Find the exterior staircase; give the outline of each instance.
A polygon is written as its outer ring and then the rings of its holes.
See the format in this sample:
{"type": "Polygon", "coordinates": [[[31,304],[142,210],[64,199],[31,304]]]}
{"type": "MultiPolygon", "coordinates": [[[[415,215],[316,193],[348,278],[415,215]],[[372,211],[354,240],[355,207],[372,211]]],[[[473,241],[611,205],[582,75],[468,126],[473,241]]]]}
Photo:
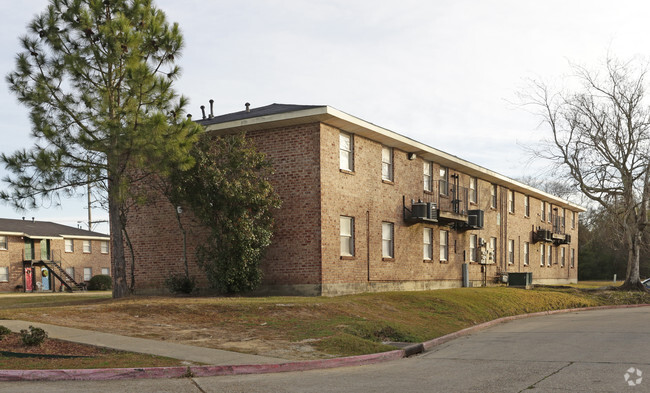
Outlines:
{"type": "Polygon", "coordinates": [[[47,266],[48,270],[65,286],[67,290],[72,292],[82,290],[80,291],[86,290],[85,284],[81,284],[76,282],[60,265],[51,261],[47,261],[43,260],[44,265],[47,266]]]}

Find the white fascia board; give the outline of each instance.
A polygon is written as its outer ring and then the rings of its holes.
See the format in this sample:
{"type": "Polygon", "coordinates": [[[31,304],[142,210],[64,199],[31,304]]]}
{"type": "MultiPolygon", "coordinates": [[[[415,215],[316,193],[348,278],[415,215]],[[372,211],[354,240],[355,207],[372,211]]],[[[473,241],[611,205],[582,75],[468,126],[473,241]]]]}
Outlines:
{"type": "Polygon", "coordinates": [[[271,123],[273,127],[277,127],[314,122],[322,122],[350,133],[358,135],[407,152],[412,152],[425,159],[432,161],[468,175],[503,186],[526,195],[550,202],[554,205],[580,212],[587,211],[584,207],[532,187],[485,168],[402,135],[356,117],[329,106],[324,106],[279,114],[252,118],[205,126],[207,131],[234,130],[253,130],[265,128],[271,123]]]}
{"type": "Polygon", "coordinates": [[[111,237],[91,236],[90,236],[68,235],[62,234],[60,239],[68,239],[89,240],[104,240],[109,241],[111,237]]]}
{"type": "Polygon", "coordinates": [[[0,236],[12,236],[21,237],[28,236],[24,233],[20,232],[12,232],[0,231],[0,236]]]}

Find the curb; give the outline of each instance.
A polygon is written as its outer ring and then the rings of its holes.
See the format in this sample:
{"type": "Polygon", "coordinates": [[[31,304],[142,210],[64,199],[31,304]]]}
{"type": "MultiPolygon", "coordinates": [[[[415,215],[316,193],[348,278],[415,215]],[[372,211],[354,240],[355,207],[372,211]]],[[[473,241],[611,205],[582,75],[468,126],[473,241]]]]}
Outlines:
{"type": "Polygon", "coordinates": [[[176,378],[275,373],[313,370],[366,365],[395,360],[422,353],[450,341],[505,322],[533,317],[572,312],[610,309],[648,307],[650,304],[635,304],[633,305],[614,305],[545,311],[504,317],[493,320],[470,327],[421,343],[414,344],[402,349],[373,354],[318,360],[272,364],[240,365],[172,367],[126,368],[47,370],[0,370],[0,381],[62,381],[142,379],[176,378]]]}

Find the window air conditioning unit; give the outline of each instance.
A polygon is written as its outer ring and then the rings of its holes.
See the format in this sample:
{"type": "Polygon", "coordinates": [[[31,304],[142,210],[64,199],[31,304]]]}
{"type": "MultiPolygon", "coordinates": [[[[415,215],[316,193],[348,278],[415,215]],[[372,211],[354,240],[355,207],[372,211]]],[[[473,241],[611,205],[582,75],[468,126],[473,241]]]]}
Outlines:
{"type": "Polygon", "coordinates": [[[468,213],[468,223],[467,221],[468,226],[472,228],[473,229],[482,229],[484,226],[484,211],[482,210],[469,210],[468,213]]]}

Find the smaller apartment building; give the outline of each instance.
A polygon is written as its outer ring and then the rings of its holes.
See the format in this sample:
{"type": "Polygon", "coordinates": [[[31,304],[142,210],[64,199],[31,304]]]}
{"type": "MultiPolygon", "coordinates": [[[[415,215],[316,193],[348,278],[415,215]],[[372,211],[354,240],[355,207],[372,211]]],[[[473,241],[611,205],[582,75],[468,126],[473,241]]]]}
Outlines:
{"type": "MultiPolygon", "coordinates": [[[[272,105],[200,120],[208,132],[217,134],[244,132],[271,161],[275,171],[271,181],[283,204],[275,216],[276,224],[272,241],[263,260],[263,289],[270,293],[329,295],[368,291],[433,289],[446,287],[495,285],[512,272],[530,272],[535,283],[568,283],[577,281],[578,257],[577,253],[578,217],[583,208],[474,164],[327,106],[272,105]]],[[[180,234],[171,206],[153,200],[151,205],[140,207],[129,230],[140,266],[157,265],[160,271],[181,271],[180,234]],[[164,251],[155,245],[162,242],[171,246],[164,251]]],[[[136,287],[145,292],[161,288],[163,278],[136,269],[136,287]]],[[[193,266],[193,250],[190,244],[190,262],[193,266]]],[[[200,241],[200,236],[194,236],[191,243],[200,241]]]]}
{"type": "Polygon", "coordinates": [[[0,219],[0,291],[23,291],[27,292],[44,291],[57,291],[63,289],[79,289],[81,284],[89,281],[92,276],[100,274],[110,275],[110,267],[109,236],[99,233],[48,222],[24,220],[0,219]]]}

